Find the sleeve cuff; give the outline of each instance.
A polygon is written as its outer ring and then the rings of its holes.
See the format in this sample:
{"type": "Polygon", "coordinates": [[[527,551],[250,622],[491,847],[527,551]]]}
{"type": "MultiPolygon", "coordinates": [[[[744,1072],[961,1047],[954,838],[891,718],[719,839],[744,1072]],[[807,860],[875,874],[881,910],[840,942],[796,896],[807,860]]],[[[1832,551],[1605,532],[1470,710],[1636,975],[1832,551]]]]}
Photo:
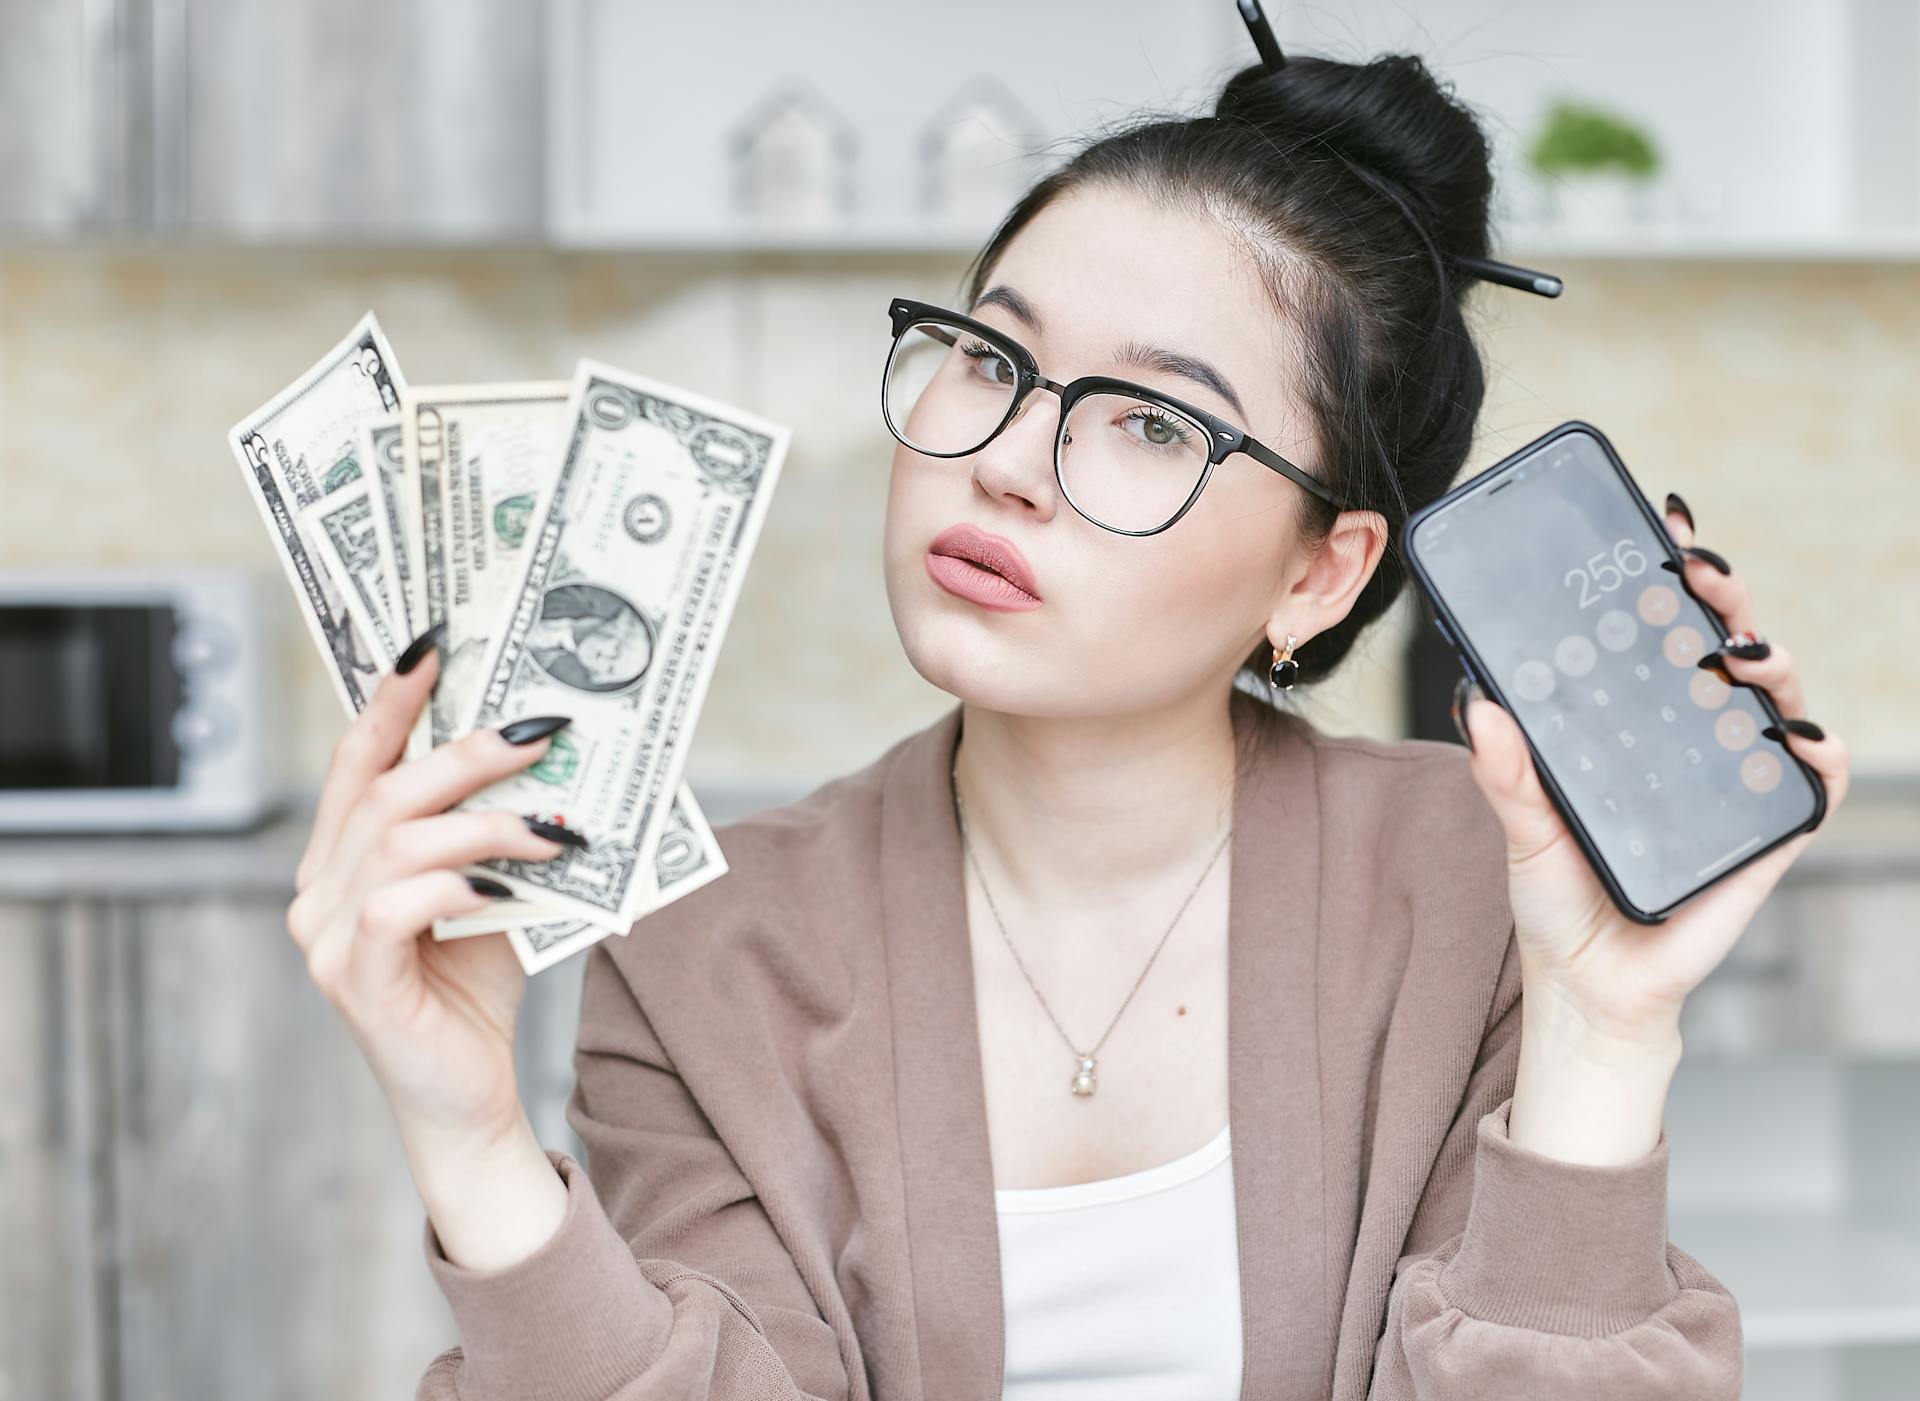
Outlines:
{"type": "Polygon", "coordinates": [[[462,1390],[478,1396],[550,1396],[584,1400],[609,1396],[644,1371],[661,1352],[672,1326],[673,1306],[667,1295],[645,1277],[630,1248],[608,1217],[582,1166],[568,1154],[547,1148],[547,1155],[567,1186],[568,1204],[556,1234],[527,1258],[505,1268],[482,1270],[459,1266],[446,1257],[429,1216],[424,1220],[423,1243],[430,1271],[445,1296],[459,1329],[464,1356],[462,1390]]]}
{"type": "Polygon", "coordinates": [[[1512,1143],[1508,1135],[1511,1095],[1478,1121],[1471,1203],[1461,1242],[1436,1279],[1446,1299],[1474,1319],[1552,1333],[1597,1336],[1628,1329],[1661,1308],[1678,1291],[1667,1261],[1667,1182],[1669,1143],[1664,1125],[1656,1145],[1643,1157],[1624,1164],[1600,1165],[1563,1162],[1512,1143]]]}

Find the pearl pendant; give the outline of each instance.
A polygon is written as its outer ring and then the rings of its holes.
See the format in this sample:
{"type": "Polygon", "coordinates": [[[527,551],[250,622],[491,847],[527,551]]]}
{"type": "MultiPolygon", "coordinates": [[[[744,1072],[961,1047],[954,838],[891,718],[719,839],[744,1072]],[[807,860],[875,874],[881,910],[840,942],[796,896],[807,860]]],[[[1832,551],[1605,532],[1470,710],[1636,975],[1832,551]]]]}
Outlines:
{"type": "Polygon", "coordinates": [[[1096,1062],[1094,1056],[1084,1055],[1079,1057],[1079,1068],[1071,1083],[1071,1090],[1075,1095],[1084,1096],[1093,1095],[1096,1087],[1096,1062]]]}

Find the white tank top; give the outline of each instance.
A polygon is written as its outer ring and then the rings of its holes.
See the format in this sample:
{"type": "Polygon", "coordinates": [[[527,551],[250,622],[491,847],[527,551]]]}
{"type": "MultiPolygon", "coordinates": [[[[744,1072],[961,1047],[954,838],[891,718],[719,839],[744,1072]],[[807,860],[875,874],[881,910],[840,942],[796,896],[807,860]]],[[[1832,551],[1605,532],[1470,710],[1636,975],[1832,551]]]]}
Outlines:
{"type": "Polygon", "coordinates": [[[1242,1337],[1236,1227],[1228,1125],[1203,1147],[1172,1161],[1118,1177],[1056,1187],[996,1190],[1006,1341],[1004,1401],[1236,1401],[1240,1394],[1242,1337]]]}

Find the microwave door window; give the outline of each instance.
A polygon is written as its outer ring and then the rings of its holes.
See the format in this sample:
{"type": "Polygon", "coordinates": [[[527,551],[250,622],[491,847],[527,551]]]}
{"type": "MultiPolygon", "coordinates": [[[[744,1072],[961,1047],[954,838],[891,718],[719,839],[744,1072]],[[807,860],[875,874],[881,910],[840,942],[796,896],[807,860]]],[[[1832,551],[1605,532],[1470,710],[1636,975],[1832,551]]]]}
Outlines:
{"type": "Polygon", "coordinates": [[[0,788],[9,791],[145,790],[173,788],[180,783],[180,757],[171,729],[182,700],[181,678],[173,659],[174,613],[165,607],[15,605],[0,610],[0,788]]]}

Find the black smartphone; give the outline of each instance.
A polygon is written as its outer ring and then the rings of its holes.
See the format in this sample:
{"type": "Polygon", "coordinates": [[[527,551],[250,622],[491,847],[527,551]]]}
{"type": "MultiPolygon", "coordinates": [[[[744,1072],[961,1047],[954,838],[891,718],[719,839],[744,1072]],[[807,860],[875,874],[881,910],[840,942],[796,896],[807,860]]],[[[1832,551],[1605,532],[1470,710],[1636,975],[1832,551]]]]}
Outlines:
{"type": "Polygon", "coordinates": [[[1784,745],[1759,733],[1782,719],[1763,690],[1728,683],[1698,660],[1727,636],[1722,620],[1684,584],[1683,557],[1608,440],[1597,428],[1576,419],[1559,425],[1410,516],[1401,533],[1402,552],[1439,628],[1484,692],[1518,721],[1546,790],[1619,909],[1638,922],[1654,924],[1711,885],[1822,818],[1827,798],[1819,776],[1784,745]]]}

